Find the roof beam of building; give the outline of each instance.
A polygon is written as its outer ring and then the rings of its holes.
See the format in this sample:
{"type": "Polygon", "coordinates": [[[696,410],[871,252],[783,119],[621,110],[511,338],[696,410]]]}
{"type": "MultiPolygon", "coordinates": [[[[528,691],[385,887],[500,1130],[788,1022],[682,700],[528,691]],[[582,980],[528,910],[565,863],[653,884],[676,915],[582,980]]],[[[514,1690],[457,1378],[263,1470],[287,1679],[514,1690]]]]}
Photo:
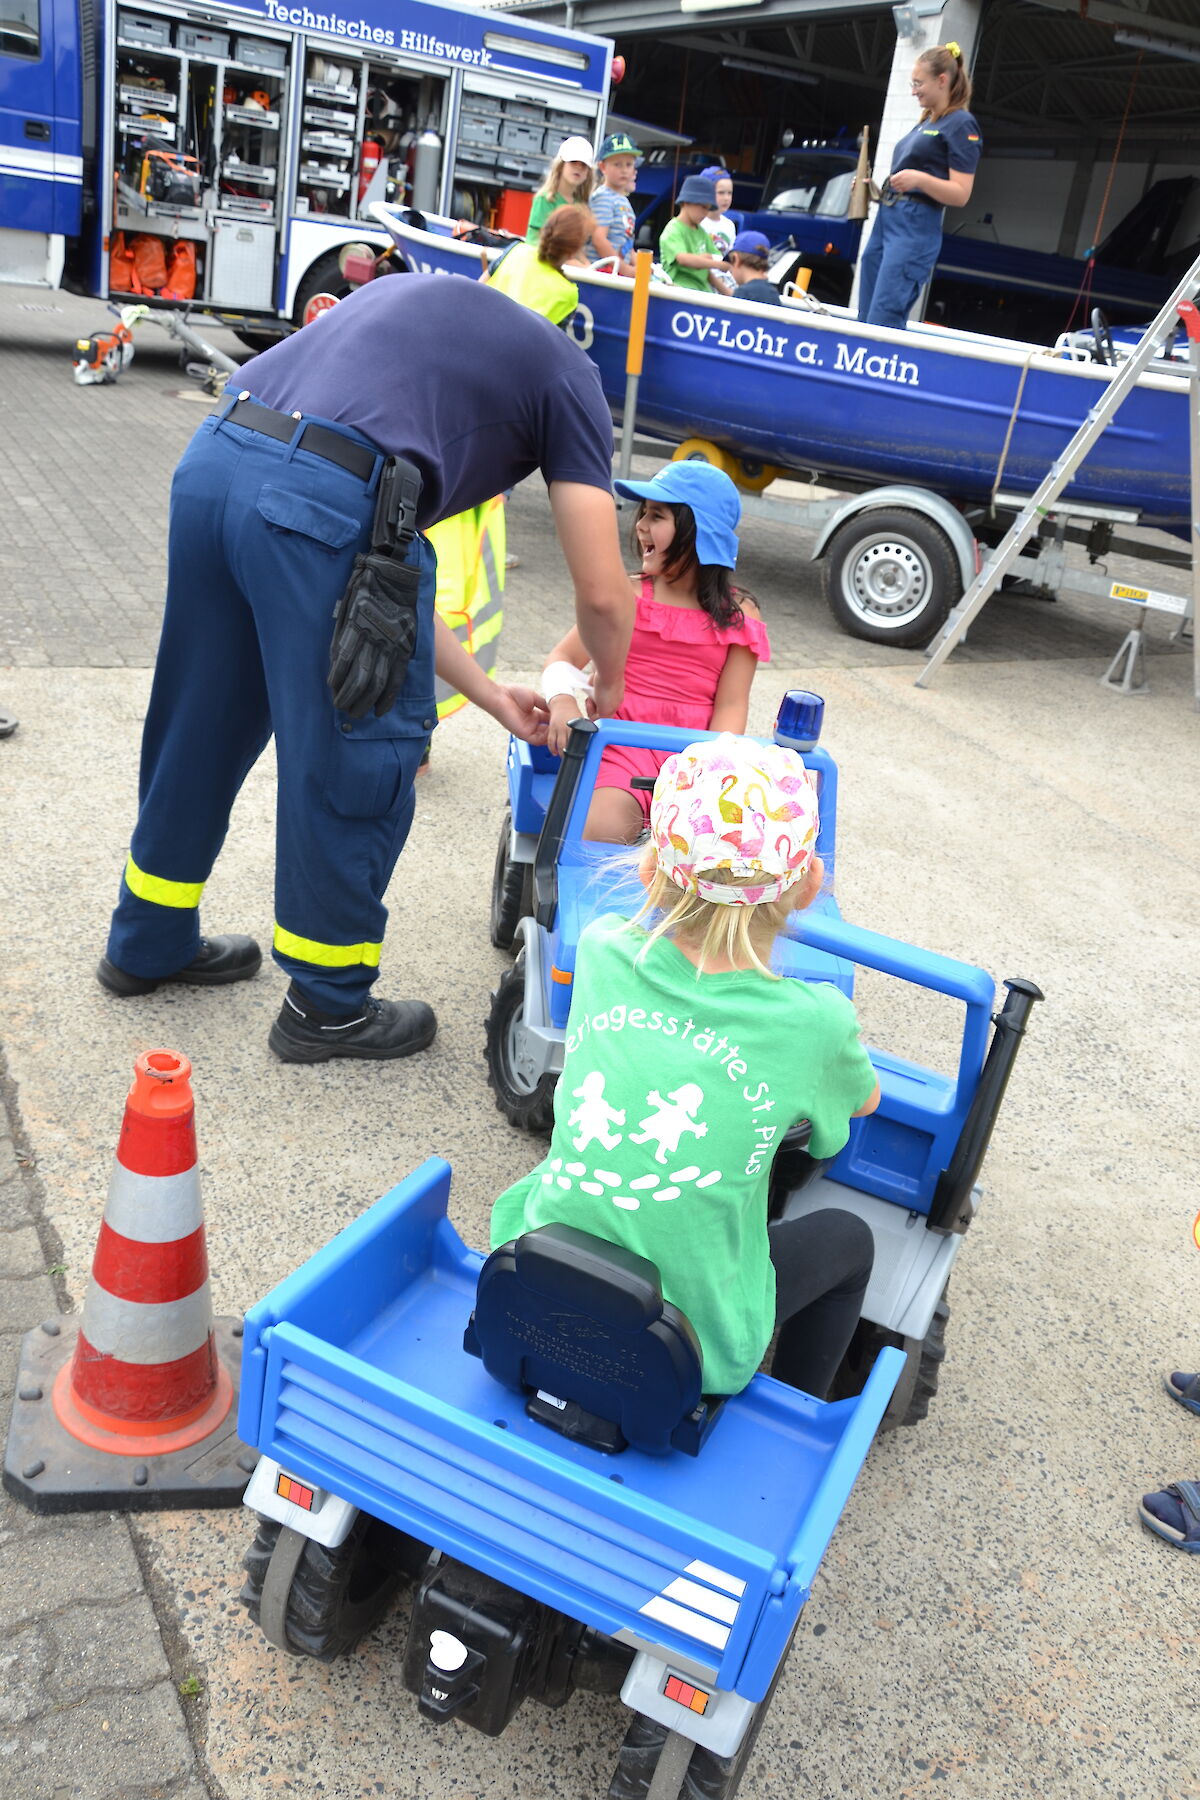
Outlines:
{"type": "MultiPolygon", "coordinates": [[[[573,0],[573,4],[537,4],[511,8],[549,23],[564,26],[568,23],[578,30],[611,37],[660,34],[669,29],[675,42],[674,28],[683,19],[696,16],[682,13],[678,0],[573,0]]],[[[752,0],[740,6],[737,0],[729,0],[729,18],[719,15],[721,24],[746,24],[758,29],[768,26],[780,29],[792,24],[869,12],[890,15],[893,0],[752,0]]]]}
{"type": "MultiPolygon", "coordinates": [[[[1114,25],[1147,34],[1200,46],[1200,27],[1187,25],[1158,16],[1149,11],[1121,4],[1116,0],[1089,0],[1084,12],[1088,22],[1114,25]]],[[[1080,17],[1080,0],[1033,0],[1034,4],[1045,9],[1080,17]]]]}

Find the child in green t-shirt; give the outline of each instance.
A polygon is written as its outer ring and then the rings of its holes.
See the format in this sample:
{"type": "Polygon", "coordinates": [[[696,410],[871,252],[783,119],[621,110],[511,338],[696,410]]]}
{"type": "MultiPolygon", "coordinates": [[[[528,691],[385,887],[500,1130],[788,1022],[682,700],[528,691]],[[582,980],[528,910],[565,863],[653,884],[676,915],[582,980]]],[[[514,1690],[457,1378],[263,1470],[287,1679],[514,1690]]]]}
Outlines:
{"type": "Polygon", "coordinates": [[[776,977],[769,966],[772,947],[789,914],[810,904],[822,885],[816,790],[798,754],[725,732],[669,758],[657,778],[651,812],[651,836],[639,868],[648,898],[636,921],[604,916],[581,933],[550,1151],[545,1161],[496,1200],[490,1229],[493,1247],[547,1222],[568,1223],[648,1257],[658,1267],[664,1295],[687,1315],[701,1343],[705,1393],[738,1392],[757,1371],[777,1322],[781,1328],[771,1373],[823,1398],[853,1334],[873,1262],[871,1229],[855,1216],[831,1208],[767,1227],[768,1184],[773,1156],[785,1132],[801,1119],[811,1121],[811,1154],[832,1157],[847,1141],[850,1119],[874,1111],[880,1092],[850,1003],[837,989],[776,977]]]}
{"type": "Polygon", "coordinates": [[[716,184],[700,176],[689,176],[679,190],[677,215],[664,230],[659,243],[658,258],[667,279],[674,284],[707,293],[714,290],[723,294],[728,291],[717,276],[729,268],[703,227],[703,221],[716,205],[716,184]]]}

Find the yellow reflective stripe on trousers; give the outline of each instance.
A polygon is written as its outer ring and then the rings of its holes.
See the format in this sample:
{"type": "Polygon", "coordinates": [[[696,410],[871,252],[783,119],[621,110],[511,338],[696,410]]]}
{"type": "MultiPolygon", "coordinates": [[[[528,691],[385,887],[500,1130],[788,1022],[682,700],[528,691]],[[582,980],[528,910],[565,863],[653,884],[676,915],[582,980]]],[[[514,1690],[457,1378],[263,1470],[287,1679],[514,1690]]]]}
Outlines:
{"type": "Polygon", "coordinates": [[[159,905],[181,909],[196,909],[199,905],[205,882],[187,883],[172,881],[149,874],[138,867],[130,854],[127,860],[124,876],[126,885],[137,898],[159,905]]]}
{"type": "Polygon", "coordinates": [[[352,945],[337,945],[323,943],[298,936],[285,930],[276,923],[274,934],[274,947],[280,954],[318,966],[336,968],[364,965],[378,968],[381,958],[382,943],[363,943],[352,945]]]}

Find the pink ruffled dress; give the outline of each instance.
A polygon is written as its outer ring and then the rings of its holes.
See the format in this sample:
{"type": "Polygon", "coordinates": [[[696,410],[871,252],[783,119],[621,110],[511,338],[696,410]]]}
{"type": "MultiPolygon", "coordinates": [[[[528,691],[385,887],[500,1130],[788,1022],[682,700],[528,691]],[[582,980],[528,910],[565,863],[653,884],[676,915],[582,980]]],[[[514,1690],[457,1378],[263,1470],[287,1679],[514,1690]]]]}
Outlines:
{"type": "MultiPolygon", "coordinates": [[[[710,725],[717,689],[729,649],[737,645],[749,648],[762,664],[771,660],[768,633],[761,621],[744,614],[741,624],[719,629],[703,610],[666,605],[654,600],[652,579],[644,578],[637,598],[635,623],[626,665],[624,698],[614,717],[705,730],[710,725]]],[[[632,776],[656,776],[667,754],[628,746],[614,746],[604,751],[596,785],[628,789],[632,776]]],[[[644,790],[631,790],[649,824],[651,793],[644,790]]]]}

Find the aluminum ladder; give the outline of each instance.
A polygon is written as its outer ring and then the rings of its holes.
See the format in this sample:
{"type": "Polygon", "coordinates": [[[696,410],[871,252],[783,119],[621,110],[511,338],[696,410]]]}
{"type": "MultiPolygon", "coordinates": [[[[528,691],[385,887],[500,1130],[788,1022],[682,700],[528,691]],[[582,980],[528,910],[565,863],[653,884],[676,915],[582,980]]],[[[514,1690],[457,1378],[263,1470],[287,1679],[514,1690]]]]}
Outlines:
{"type": "MultiPolygon", "coordinates": [[[[1200,610],[1200,341],[1200,316],[1193,298],[1200,286],[1200,262],[1197,258],[1127,361],[1122,365],[1004,537],[995,554],[985,562],[969,588],[947,618],[914,685],[925,688],[1020,556],[1025,544],[1077,470],[1125,398],[1181,319],[1187,332],[1189,359],[1192,596],[1193,666],[1194,705],[1200,710],[1200,640],[1195,629],[1200,610]]],[[[1132,664],[1140,653],[1140,630],[1130,633],[1111,669],[1127,657],[1132,664]]]]}

